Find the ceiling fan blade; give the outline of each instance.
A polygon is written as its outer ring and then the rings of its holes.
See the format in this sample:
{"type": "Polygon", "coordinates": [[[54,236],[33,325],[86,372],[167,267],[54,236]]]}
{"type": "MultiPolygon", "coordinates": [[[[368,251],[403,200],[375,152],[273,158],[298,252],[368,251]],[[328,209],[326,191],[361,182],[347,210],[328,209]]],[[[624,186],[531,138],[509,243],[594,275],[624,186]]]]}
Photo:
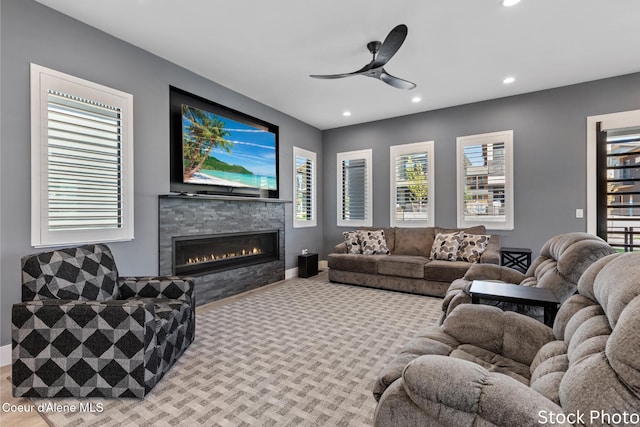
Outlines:
{"type": "Polygon", "coordinates": [[[399,89],[410,90],[416,87],[416,84],[406,80],[388,74],[384,69],[380,75],[380,80],[394,87],[399,89]]]}
{"type": "Polygon", "coordinates": [[[309,75],[309,77],[320,79],[335,79],[347,77],[352,76],[357,74],[355,73],[342,73],[342,74],[322,75],[309,75]]]}
{"type": "Polygon", "coordinates": [[[327,75],[311,75],[309,76],[313,78],[324,79],[334,79],[352,76],[356,75],[361,74],[371,69],[373,63],[369,63],[364,66],[360,69],[356,71],[348,73],[335,74],[327,75]]]}
{"type": "Polygon", "coordinates": [[[407,25],[401,24],[392,29],[383,42],[372,65],[372,68],[380,67],[386,64],[396,53],[402,45],[407,36],[408,30],[407,25]]]}

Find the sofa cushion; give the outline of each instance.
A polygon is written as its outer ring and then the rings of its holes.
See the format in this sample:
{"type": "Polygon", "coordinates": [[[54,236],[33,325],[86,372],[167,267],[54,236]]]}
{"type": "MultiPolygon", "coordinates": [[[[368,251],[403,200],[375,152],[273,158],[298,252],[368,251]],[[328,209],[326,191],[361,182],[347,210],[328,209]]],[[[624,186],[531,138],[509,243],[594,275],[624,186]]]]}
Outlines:
{"type": "Polygon", "coordinates": [[[389,249],[387,245],[384,230],[359,230],[359,237],[362,253],[366,255],[384,255],[389,254],[389,249]]]}
{"type": "Polygon", "coordinates": [[[370,255],[346,254],[329,254],[328,259],[328,265],[330,269],[361,273],[373,274],[377,274],[377,261],[388,256],[389,255],[370,255]]]}
{"type": "Polygon", "coordinates": [[[361,254],[362,252],[360,241],[360,235],[359,231],[346,231],[348,232],[343,232],[343,234],[347,248],[347,253],[352,254],[361,254]]]}
{"type": "Polygon", "coordinates": [[[432,260],[424,265],[424,279],[429,280],[445,282],[452,282],[455,280],[463,277],[471,265],[470,263],[462,261],[452,261],[432,260]]]}
{"type": "Polygon", "coordinates": [[[480,235],[468,234],[464,233],[459,249],[458,256],[458,260],[474,263],[478,263],[482,254],[485,250],[489,242],[491,235],[480,235]]]}
{"type": "Polygon", "coordinates": [[[458,258],[458,254],[462,238],[462,233],[438,233],[435,238],[431,249],[430,258],[434,260],[454,261],[458,258]]]}
{"type": "Polygon", "coordinates": [[[378,263],[378,274],[401,277],[414,278],[420,279],[424,278],[424,269],[425,263],[429,262],[428,258],[419,256],[399,255],[389,255],[389,256],[379,260],[378,263]]]}
{"type": "Polygon", "coordinates": [[[397,228],[395,234],[395,247],[392,254],[397,255],[412,255],[428,257],[432,247],[435,235],[433,227],[427,227],[425,228],[397,228]]]}

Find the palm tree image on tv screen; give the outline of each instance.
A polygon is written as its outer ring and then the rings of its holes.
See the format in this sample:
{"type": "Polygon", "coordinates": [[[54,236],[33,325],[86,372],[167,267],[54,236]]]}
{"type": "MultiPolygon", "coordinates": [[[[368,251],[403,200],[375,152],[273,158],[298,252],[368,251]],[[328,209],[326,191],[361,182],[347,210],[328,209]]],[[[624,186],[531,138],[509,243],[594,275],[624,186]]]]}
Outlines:
{"type": "Polygon", "coordinates": [[[182,104],[183,172],[183,179],[185,183],[234,187],[258,188],[264,190],[277,190],[276,157],[276,135],[265,128],[236,121],[186,104],[182,104]]]}

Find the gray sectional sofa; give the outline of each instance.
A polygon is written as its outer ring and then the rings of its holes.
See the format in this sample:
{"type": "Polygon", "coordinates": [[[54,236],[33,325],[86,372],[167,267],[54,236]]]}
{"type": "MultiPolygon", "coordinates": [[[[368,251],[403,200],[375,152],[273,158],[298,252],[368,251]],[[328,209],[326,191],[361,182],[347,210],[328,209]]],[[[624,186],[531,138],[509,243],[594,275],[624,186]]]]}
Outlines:
{"type": "MultiPolygon", "coordinates": [[[[361,230],[383,230],[389,254],[375,254],[371,255],[348,253],[347,242],[339,243],[328,257],[329,281],[393,290],[440,297],[444,296],[452,281],[463,277],[467,271],[474,263],[460,260],[443,260],[431,258],[432,247],[438,234],[464,233],[475,236],[487,235],[484,225],[465,229],[448,229],[437,227],[411,228],[365,228],[361,230]]],[[[480,256],[479,263],[500,264],[500,235],[492,234],[488,238],[488,244],[480,256]]]]}

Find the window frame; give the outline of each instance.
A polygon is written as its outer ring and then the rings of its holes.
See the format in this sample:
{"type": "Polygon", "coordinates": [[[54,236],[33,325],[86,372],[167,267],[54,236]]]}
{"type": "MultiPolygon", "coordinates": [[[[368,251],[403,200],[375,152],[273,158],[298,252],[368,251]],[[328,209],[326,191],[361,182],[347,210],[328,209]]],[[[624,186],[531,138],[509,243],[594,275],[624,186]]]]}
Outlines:
{"type": "Polygon", "coordinates": [[[586,127],[587,163],[586,167],[587,171],[586,224],[587,232],[597,236],[597,211],[598,207],[597,198],[597,183],[598,179],[597,152],[597,146],[596,123],[601,121],[603,130],[624,128],[640,126],[640,110],[631,110],[586,117],[586,127]]]}
{"type": "Polygon", "coordinates": [[[372,226],[373,205],[372,182],[372,149],[365,149],[346,152],[337,153],[337,221],[337,227],[368,227],[372,226]],[[360,220],[346,219],[342,218],[343,206],[344,206],[343,193],[344,184],[343,179],[343,173],[342,165],[344,160],[357,160],[362,158],[365,162],[365,178],[366,182],[364,183],[365,195],[364,219],[360,220]]]}
{"type": "Polygon", "coordinates": [[[434,140],[414,143],[390,146],[390,227],[427,227],[434,226],[435,222],[435,198],[434,145],[434,140]],[[396,170],[396,160],[398,156],[407,155],[412,154],[426,154],[427,158],[428,206],[426,220],[396,220],[397,181],[396,170]]]}
{"type": "Polygon", "coordinates": [[[134,233],[133,139],[133,95],[31,63],[30,68],[31,126],[31,246],[36,247],[45,247],[96,242],[112,242],[133,240],[134,233]],[[120,110],[120,179],[119,196],[121,203],[120,226],[113,228],[99,228],[64,230],[49,230],[48,155],[49,146],[48,137],[48,90],[53,90],[112,106],[117,106],[120,110]]]}
{"type": "Polygon", "coordinates": [[[293,228],[317,227],[317,153],[294,146],[293,150],[293,228]],[[297,203],[299,191],[298,192],[297,173],[297,157],[302,157],[311,161],[311,207],[312,219],[302,220],[297,219],[297,203]]]}
{"type": "Polygon", "coordinates": [[[459,137],[456,139],[457,163],[457,226],[460,228],[472,227],[478,225],[484,225],[487,229],[496,230],[514,230],[514,199],[513,166],[513,130],[495,132],[459,137]],[[505,201],[504,206],[505,214],[503,219],[501,216],[469,216],[464,214],[465,204],[465,189],[467,176],[465,166],[464,148],[473,145],[479,145],[496,144],[499,143],[504,143],[505,156],[504,195],[505,201]]]}

